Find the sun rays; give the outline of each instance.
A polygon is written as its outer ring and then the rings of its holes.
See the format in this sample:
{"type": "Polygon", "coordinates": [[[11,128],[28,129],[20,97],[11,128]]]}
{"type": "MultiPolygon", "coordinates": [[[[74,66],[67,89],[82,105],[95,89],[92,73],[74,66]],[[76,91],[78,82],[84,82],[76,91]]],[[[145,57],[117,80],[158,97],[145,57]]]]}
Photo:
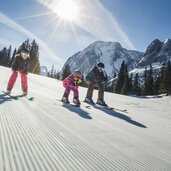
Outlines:
{"type": "Polygon", "coordinates": [[[53,8],[53,11],[61,18],[65,20],[69,20],[71,22],[76,18],[78,17],[79,13],[79,8],[77,4],[72,0],[60,0],[58,4],[53,8]]]}

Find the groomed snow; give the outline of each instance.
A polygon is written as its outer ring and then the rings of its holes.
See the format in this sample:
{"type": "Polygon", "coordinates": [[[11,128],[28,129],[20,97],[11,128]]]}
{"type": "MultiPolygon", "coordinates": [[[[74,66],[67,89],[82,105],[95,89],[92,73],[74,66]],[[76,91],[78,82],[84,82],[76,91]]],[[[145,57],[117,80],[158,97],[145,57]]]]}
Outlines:
{"type": "MultiPolygon", "coordinates": [[[[124,113],[117,111],[111,111],[93,108],[89,109],[85,108],[85,104],[83,102],[81,108],[75,108],[69,105],[63,106],[61,102],[56,99],[61,99],[64,90],[61,81],[45,77],[32,74],[28,74],[29,88],[29,96],[35,96],[35,101],[29,101],[24,98],[17,100],[13,100],[3,94],[1,90],[6,90],[6,85],[11,72],[10,68],[0,67],[0,159],[0,171],[93,171],[171,171],[171,97],[147,97],[141,98],[131,97],[109,93],[105,93],[105,101],[111,106],[122,109],[127,109],[129,113],[124,113]]],[[[20,77],[19,76],[14,88],[12,94],[16,95],[21,93],[20,77]]],[[[80,100],[84,100],[87,88],[80,88],[80,100]]],[[[94,100],[96,100],[97,94],[97,90],[94,93],[94,100]]],[[[72,93],[69,98],[72,100],[72,93]]]]}

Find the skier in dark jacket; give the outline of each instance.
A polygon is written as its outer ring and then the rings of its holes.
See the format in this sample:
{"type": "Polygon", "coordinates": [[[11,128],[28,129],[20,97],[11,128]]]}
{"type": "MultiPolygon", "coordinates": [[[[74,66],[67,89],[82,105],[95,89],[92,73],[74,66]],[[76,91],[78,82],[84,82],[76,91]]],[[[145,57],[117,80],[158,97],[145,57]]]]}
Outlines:
{"type": "Polygon", "coordinates": [[[28,90],[27,77],[28,71],[28,67],[30,63],[30,60],[29,49],[25,48],[22,48],[15,56],[15,57],[12,63],[12,74],[8,82],[7,89],[7,93],[9,93],[10,94],[13,87],[17,78],[18,74],[19,72],[21,76],[21,81],[23,93],[25,95],[27,95],[28,90]]]}
{"type": "Polygon", "coordinates": [[[104,69],[105,66],[104,65],[102,62],[100,62],[87,74],[86,78],[86,82],[88,86],[87,94],[85,100],[85,102],[89,103],[94,104],[93,99],[92,101],[93,92],[95,85],[98,89],[98,98],[96,103],[103,106],[107,106],[107,105],[104,100],[104,84],[106,83],[107,79],[107,75],[105,70],[104,69]]]}

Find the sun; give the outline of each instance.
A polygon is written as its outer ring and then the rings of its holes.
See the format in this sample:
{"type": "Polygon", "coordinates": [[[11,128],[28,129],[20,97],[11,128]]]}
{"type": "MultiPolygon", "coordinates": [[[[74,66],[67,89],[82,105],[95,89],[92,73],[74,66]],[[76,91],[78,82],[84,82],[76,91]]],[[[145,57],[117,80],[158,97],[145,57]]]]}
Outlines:
{"type": "Polygon", "coordinates": [[[54,8],[56,14],[63,19],[66,20],[72,21],[77,18],[79,12],[77,4],[72,0],[60,0],[58,4],[55,8],[55,10],[54,8]]]}

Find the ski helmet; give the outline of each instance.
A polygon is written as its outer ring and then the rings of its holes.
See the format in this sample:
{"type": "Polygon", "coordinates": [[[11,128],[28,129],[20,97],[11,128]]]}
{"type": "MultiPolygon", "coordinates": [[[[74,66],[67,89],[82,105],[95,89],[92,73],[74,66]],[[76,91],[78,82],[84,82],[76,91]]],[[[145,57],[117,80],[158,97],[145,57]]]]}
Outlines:
{"type": "Polygon", "coordinates": [[[30,51],[28,51],[30,50],[26,48],[22,48],[20,53],[23,59],[25,59],[29,58],[30,55],[29,54],[30,51]]]}
{"type": "Polygon", "coordinates": [[[28,48],[25,47],[21,49],[21,53],[24,53],[29,54],[30,52],[28,48]]]}
{"type": "Polygon", "coordinates": [[[104,68],[105,67],[103,63],[101,62],[100,61],[97,65],[97,67],[102,68],[104,68]]]}
{"type": "Polygon", "coordinates": [[[81,71],[75,70],[72,75],[76,77],[80,77],[81,79],[82,75],[81,71]]]}

